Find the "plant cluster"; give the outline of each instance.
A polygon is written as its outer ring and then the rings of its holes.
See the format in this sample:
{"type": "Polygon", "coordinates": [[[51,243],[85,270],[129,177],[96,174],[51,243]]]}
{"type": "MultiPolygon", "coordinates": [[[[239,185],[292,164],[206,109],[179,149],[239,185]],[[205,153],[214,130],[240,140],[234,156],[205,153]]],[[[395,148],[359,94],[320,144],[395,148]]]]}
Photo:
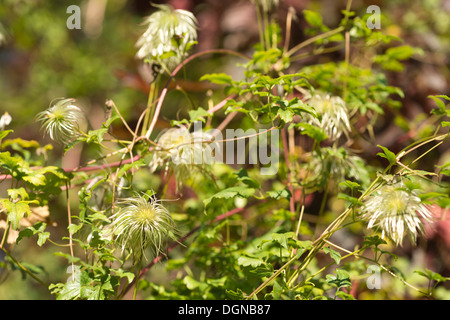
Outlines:
{"type": "MultiPolygon", "coordinates": [[[[428,224],[433,225],[435,207],[450,208],[448,177],[450,162],[422,167],[422,163],[449,140],[450,97],[445,95],[431,96],[436,104],[424,126],[416,128],[407,145],[395,152],[376,143],[377,122],[387,113],[400,114],[402,90],[388,84],[387,72],[402,72],[402,62],[421,51],[406,45],[396,45],[402,40],[367,26],[368,15],[358,17],[348,5],[338,26],[330,29],[316,11],[303,10],[309,39],[290,46],[290,27],[295,15],[289,10],[284,35],[275,15],[278,1],[254,0],[261,37],[250,56],[236,51],[221,49],[190,53],[197,43],[196,19],[192,13],[160,4],[146,20],[147,31],[137,41],[137,57],[153,71],[147,105],[133,128],[112,99],[105,102],[105,120],[100,128],[89,128],[80,103],[73,98],[54,99],[46,110],[36,115],[36,120],[55,143],[63,143],[65,153],[77,146],[94,150],[96,155],[77,168],[67,169],[48,164],[48,155],[54,147],[19,138],[10,139],[8,114],[3,115],[0,130],[0,169],[2,185],[9,184],[0,203],[2,235],[0,246],[5,255],[0,267],[20,270],[48,288],[59,299],[123,299],[128,293],[158,299],[355,299],[355,292],[367,290],[362,283],[369,275],[366,270],[372,265],[403,284],[418,297],[433,297],[436,286],[447,278],[429,270],[417,271],[428,281],[422,288],[412,284],[391,264],[397,257],[393,251],[407,238],[414,247],[428,224]],[[175,80],[188,70],[190,61],[210,55],[231,55],[240,59],[241,76],[238,80],[225,72],[213,72],[203,75],[199,80],[213,84],[220,101],[191,109],[185,119],[173,119],[170,129],[156,134],[155,129],[168,92],[178,90],[188,96],[175,80]],[[47,283],[37,268],[19,261],[14,252],[25,238],[34,238],[40,247],[54,245],[63,248],[57,255],[67,260],[68,274],[58,281],[47,283]],[[236,143],[253,139],[281,154],[277,163],[224,164],[213,161],[218,143],[236,143]],[[50,231],[53,200],[65,198],[67,213],[67,233],[58,241],[50,231]],[[258,129],[254,135],[221,140],[209,130],[217,123],[220,132],[236,124],[243,130],[258,129]],[[334,62],[303,64],[305,59],[328,54],[343,58],[334,62]],[[148,277],[157,263],[164,265],[167,283],[148,277]],[[114,137],[113,124],[125,127],[131,138],[127,140],[114,137]],[[369,162],[367,151],[377,148],[376,162],[369,162]],[[267,135],[278,137],[276,146],[271,145],[267,135]],[[277,168],[269,174],[261,174],[269,165],[277,168]],[[192,131],[198,122],[204,126],[202,131],[192,131]],[[357,241],[342,241],[347,237],[357,241]]],[[[246,149],[238,149],[238,156],[245,156],[246,149]]]]}

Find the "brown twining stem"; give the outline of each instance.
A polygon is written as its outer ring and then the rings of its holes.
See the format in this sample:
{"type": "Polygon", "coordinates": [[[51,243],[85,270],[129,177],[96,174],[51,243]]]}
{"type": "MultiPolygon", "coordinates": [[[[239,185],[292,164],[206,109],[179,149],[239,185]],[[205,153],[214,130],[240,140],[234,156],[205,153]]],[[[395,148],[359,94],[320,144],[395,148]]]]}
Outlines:
{"type": "Polygon", "coordinates": [[[110,163],[104,164],[105,165],[91,166],[84,167],[77,169],[65,169],[65,171],[72,172],[84,172],[102,170],[112,167],[117,167],[121,165],[131,163],[136,161],[140,159],[142,157],[139,155],[135,155],[134,157],[127,159],[122,160],[124,161],[118,161],[110,163]]]}

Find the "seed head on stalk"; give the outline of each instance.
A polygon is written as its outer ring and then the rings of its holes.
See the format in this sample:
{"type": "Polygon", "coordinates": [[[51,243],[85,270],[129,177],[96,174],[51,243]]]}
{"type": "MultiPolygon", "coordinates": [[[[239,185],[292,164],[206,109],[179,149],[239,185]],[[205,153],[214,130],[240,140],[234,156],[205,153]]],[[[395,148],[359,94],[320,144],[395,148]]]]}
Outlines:
{"type": "Polygon", "coordinates": [[[196,29],[197,21],[194,15],[188,11],[180,9],[174,9],[169,5],[154,5],[158,10],[153,13],[145,19],[144,24],[147,25],[147,29],[137,41],[136,46],[139,48],[136,57],[140,59],[148,59],[150,63],[161,64],[165,66],[170,70],[180,63],[189,47],[197,40],[197,31],[196,29]]]}
{"type": "Polygon", "coordinates": [[[199,172],[206,168],[206,166],[214,162],[214,158],[213,154],[215,149],[217,149],[217,144],[213,141],[213,136],[208,133],[200,131],[195,131],[191,133],[184,127],[174,127],[162,132],[157,139],[158,146],[155,151],[150,167],[151,172],[155,172],[157,168],[162,168],[164,172],[173,171],[177,182],[177,188],[180,188],[182,184],[199,172]]]}
{"type": "Polygon", "coordinates": [[[349,113],[345,103],[340,97],[327,94],[321,92],[317,92],[307,100],[308,105],[312,106],[316,111],[319,116],[319,119],[308,115],[306,121],[323,129],[330,139],[334,141],[340,138],[342,134],[346,134],[351,131],[349,119],[349,113]]]}
{"type": "Polygon", "coordinates": [[[421,218],[426,222],[431,222],[432,215],[427,206],[423,204],[414,191],[407,189],[402,182],[391,183],[382,186],[371,196],[364,202],[361,218],[368,222],[368,228],[370,229],[374,227],[380,229],[382,233],[382,237],[389,237],[397,246],[402,244],[403,239],[406,234],[411,243],[415,244],[418,233],[424,233],[423,222],[421,218]]]}
{"type": "Polygon", "coordinates": [[[156,197],[152,196],[148,198],[139,194],[138,196],[127,198],[119,202],[120,210],[111,217],[112,223],[113,233],[118,244],[121,248],[123,253],[126,249],[131,254],[136,262],[145,256],[144,251],[149,248],[155,257],[159,255],[163,252],[166,241],[170,238],[175,239],[176,227],[171,215],[169,212],[156,197]]]}
{"type": "Polygon", "coordinates": [[[85,118],[81,109],[74,104],[76,100],[71,98],[66,99],[60,99],[46,110],[39,113],[36,118],[40,123],[42,127],[52,140],[61,142],[63,144],[69,144],[78,138],[82,134],[80,129],[85,123],[85,118]]]}

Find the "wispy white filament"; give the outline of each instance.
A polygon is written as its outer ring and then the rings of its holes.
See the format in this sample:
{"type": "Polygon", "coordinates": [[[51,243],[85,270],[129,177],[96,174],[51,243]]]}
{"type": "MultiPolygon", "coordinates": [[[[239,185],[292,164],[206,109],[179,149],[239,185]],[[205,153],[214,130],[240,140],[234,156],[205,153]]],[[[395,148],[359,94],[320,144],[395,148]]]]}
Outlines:
{"type": "Polygon", "coordinates": [[[432,215],[428,208],[423,204],[418,196],[413,191],[406,189],[402,182],[390,185],[385,185],[379,188],[374,195],[369,197],[363,205],[361,219],[368,221],[368,229],[375,228],[381,229],[382,237],[388,237],[397,245],[401,245],[405,235],[407,235],[411,243],[415,243],[419,232],[423,233],[423,223],[421,218],[426,222],[430,222],[432,215]]]}
{"type": "Polygon", "coordinates": [[[59,141],[64,144],[72,142],[80,136],[80,127],[85,121],[84,115],[80,108],[74,105],[75,99],[61,99],[45,111],[41,112],[37,115],[37,120],[41,122],[42,126],[51,139],[55,141],[59,141]]]}
{"type": "Polygon", "coordinates": [[[351,131],[348,110],[344,101],[340,97],[322,93],[316,93],[307,101],[308,105],[312,106],[316,111],[320,117],[320,119],[307,115],[307,122],[322,128],[327,135],[332,140],[336,140],[340,138],[342,134],[351,131]]]}
{"type": "Polygon", "coordinates": [[[156,149],[149,169],[153,172],[160,167],[165,171],[172,169],[178,184],[178,187],[190,177],[191,177],[195,170],[214,162],[211,139],[213,140],[212,135],[204,132],[195,131],[191,133],[184,127],[179,127],[175,128],[171,128],[162,133],[157,140],[158,147],[156,149]]]}
{"type": "Polygon", "coordinates": [[[152,253],[156,256],[162,253],[164,243],[168,238],[173,237],[175,230],[175,224],[168,210],[162,205],[160,201],[153,196],[147,200],[143,195],[125,199],[121,202],[119,211],[111,217],[112,221],[112,225],[117,242],[123,251],[127,250],[132,253],[133,257],[137,260],[144,256],[144,252],[147,248],[151,249],[152,253]]]}
{"type": "Polygon", "coordinates": [[[188,11],[179,9],[175,10],[170,5],[153,5],[159,9],[144,20],[148,28],[135,44],[139,48],[136,57],[140,59],[146,59],[158,63],[163,63],[170,68],[176,66],[181,60],[189,44],[197,39],[196,19],[192,13],[188,11]]]}

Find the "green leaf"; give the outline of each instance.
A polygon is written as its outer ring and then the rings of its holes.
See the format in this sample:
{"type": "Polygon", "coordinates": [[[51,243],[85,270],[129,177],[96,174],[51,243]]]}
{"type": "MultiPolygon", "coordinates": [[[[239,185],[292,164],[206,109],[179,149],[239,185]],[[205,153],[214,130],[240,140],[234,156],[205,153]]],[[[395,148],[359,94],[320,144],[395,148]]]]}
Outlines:
{"type": "Polygon", "coordinates": [[[18,244],[20,240],[24,237],[30,237],[37,234],[38,236],[37,245],[42,246],[50,236],[50,233],[45,231],[47,224],[43,222],[39,222],[34,225],[30,227],[25,228],[25,229],[20,231],[19,234],[18,238],[16,240],[16,244],[18,244]]]}
{"type": "Polygon", "coordinates": [[[359,185],[358,183],[351,181],[347,180],[344,182],[339,183],[339,185],[341,188],[345,188],[346,187],[353,191],[356,191],[361,189],[360,183],[359,185]]]}
{"type": "Polygon", "coordinates": [[[450,116],[450,110],[447,110],[446,108],[446,104],[441,99],[449,100],[450,102],[450,98],[448,96],[444,95],[431,95],[427,97],[430,98],[434,100],[438,108],[439,109],[434,109],[430,112],[437,115],[445,115],[450,116]]]}
{"type": "Polygon", "coordinates": [[[10,172],[13,177],[17,177],[19,174],[23,174],[23,168],[27,168],[29,166],[24,161],[22,158],[15,156],[11,156],[10,152],[1,152],[0,155],[0,167],[10,172]]]}
{"type": "Polygon", "coordinates": [[[450,101],[450,97],[446,95],[435,95],[435,97],[444,99],[450,101]]]}
{"type": "Polygon", "coordinates": [[[227,289],[226,292],[227,295],[230,299],[235,300],[243,300],[246,298],[247,294],[244,293],[241,289],[237,288],[236,291],[230,290],[227,289]]]}
{"type": "Polygon", "coordinates": [[[216,84],[223,85],[231,85],[232,83],[232,77],[227,74],[223,73],[210,73],[212,74],[207,74],[203,75],[200,79],[200,81],[202,81],[206,80],[216,84]]]}
{"type": "Polygon", "coordinates": [[[231,187],[223,190],[217,193],[211,197],[206,199],[203,201],[205,208],[210,204],[213,199],[227,199],[237,197],[247,198],[251,196],[255,193],[255,189],[243,186],[238,186],[236,187],[231,187]]]}
{"type": "Polygon", "coordinates": [[[289,232],[285,233],[272,233],[272,239],[282,247],[286,249],[288,249],[289,248],[288,243],[289,240],[294,239],[292,238],[296,235],[295,234],[294,232],[289,232]]]}
{"type": "Polygon", "coordinates": [[[365,247],[369,247],[373,246],[377,247],[382,244],[387,244],[387,242],[378,236],[367,236],[369,237],[365,237],[364,241],[362,242],[362,246],[365,247]]]}
{"type": "Polygon", "coordinates": [[[404,60],[408,59],[416,52],[413,47],[412,47],[408,45],[403,45],[405,46],[399,46],[390,48],[386,50],[386,55],[390,57],[389,58],[397,60],[404,60]]]}
{"type": "Polygon", "coordinates": [[[91,296],[94,292],[94,290],[91,284],[94,280],[90,278],[88,271],[82,271],[76,270],[74,274],[74,279],[72,279],[72,275],[69,276],[69,279],[64,286],[57,296],[57,300],[73,300],[81,298],[87,298],[91,296]]]}
{"type": "Polygon", "coordinates": [[[128,163],[121,166],[117,174],[117,178],[119,179],[127,172],[132,169],[137,169],[145,165],[144,159],[140,159],[136,161],[131,162],[133,163],[128,163]]]}
{"type": "Polygon", "coordinates": [[[439,174],[441,174],[445,175],[450,176],[450,162],[448,162],[442,165],[436,165],[437,168],[439,168],[439,174]]]}
{"type": "Polygon", "coordinates": [[[83,224],[72,224],[74,223],[70,224],[67,228],[70,234],[74,235],[75,234],[83,227],[83,224]]]}
{"type": "Polygon", "coordinates": [[[250,273],[251,275],[255,275],[261,278],[266,277],[270,277],[274,272],[273,266],[271,264],[265,263],[261,265],[256,267],[249,266],[245,267],[243,267],[247,269],[248,270],[244,270],[250,273]]]}
{"type": "Polygon", "coordinates": [[[128,283],[131,283],[135,277],[135,276],[132,272],[121,270],[123,269],[116,269],[118,270],[114,270],[114,272],[118,277],[123,278],[127,278],[128,283]]]}
{"type": "Polygon", "coordinates": [[[260,187],[260,186],[259,182],[248,176],[247,170],[246,170],[243,168],[241,168],[238,172],[234,173],[238,176],[238,180],[242,182],[247,185],[247,186],[252,188],[259,189],[260,187]]]}
{"type": "MultiPolygon", "coordinates": [[[[21,148],[39,148],[40,146],[38,142],[34,140],[25,140],[21,138],[14,138],[16,139],[8,140],[4,141],[3,146],[4,147],[11,147],[16,150],[20,149],[21,148]]],[[[43,148],[46,148],[51,149],[52,147],[50,144],[43,148]]]]}
{"type": "Polygon", "coordinates": [[[285,189],[277,191],[267,191],[267,193],[266,193],[268,197],[278,200],[281,199],[287,199],[289,200],[291,196],[292,196],[290,191],[286,188],[285,189]]]}
{"type": "Polygon", "coordinates": [[[88,137],[86,137],[86,142],[89,143],[102,143],[104,134],[108,132],[108,128],[104,127],[101,128],[96,130],[89,130],[88,134],[87,132],[88,137]]]}
{"type": "Polygon", "coordinates": [[[61,168],[54,166],[46,166],[46,167],[39,169],[38,172],[42,174],[51,173],[60,179],[65,180],[69,179],[69,175],[61,168]]]}
{"type": "Polygon", "coordinates": [[[377,153],[378,156],[385,158],[389,161],[390,164],[394,164],[396,161],[396,155],[385,147],[380,145],[376,145],[379,147],[383,150],[384,153],[377,153]]]}
{"type": "Polygon", "coordinates": [[[199,121],[206,122],[205,117],[207,117],[212,116],[206,110],[200,107],[195,110],[193,110],[189,111],[189,114],[191,122],[195,122],[199,121]]]}
{"type": "Polygon", "coordinates": [[[37,171],[33,171],[28,175],[23,177],[23,180],[28,182],[36,186],[40,186],[45,185],[45,175],[42,174],[37,171]]]}
{"type": "Polygon", "coordinates": [[[338,193],[338,199],[340,199],[344,200],[351,206],[357,205],[361,205],[363,204],[362,202],[358,200],[358,198],[342,193],[338,193]]]}
{"type": "Polygon", "coordinates": [[[326,275],[326,280],[327,278],[328,283],[336,285],[339,288],[347,287],[351,287],[352,285],[349,274],[346,270],[337,269],[333,272],[336,274],[330,274],[326,275]]]}
{"type": "Polygon", "coordinates": [[[23,200],[25,200],[29,198],[29,196],[26,190],[22,187],[21,187],[17,189],[8,189],[7,192],[9,196],[12,200],[17,200],[20,198],[23,200]]]}
{"type": "Polygon", "coordinates": [[[435,96],[427,96],[432,99],[436,102],[436,104],[440,111],[441,110],[445,110],[445,104],[442,100],[435,96]]]}
{"type": "Polygon", "coordinates": [[[12,202],[7,199],[1,199],[0,202],[2,206],[6,209],[8,220],[11,224],[11,227],[16,231],[19,227],[19,222],[25,215],[29,216],[31,214],[31,210],[29,206],[30,203],[39,203],[35,200],[31,201],[24,201],[12,202]]]}
{"type": "Polygon", "coordinates": [[[291,110],[287,109],[285,109],[279,108],[277,114],[283,122],[288,123],[292,121],[293,119],[293,113],[291,110]]]}
{"type": "Polygon", "coordinates": [[[309,10],[303,10],[303,14],[305,19],[308,23],[311,26],[317,28],[321,28],[323,25],[322,17],[321,16],[318,12],[309,10]]]}
{"type": "Polygon", "coordinates": [[[264,262],[261,258],[248,256],[249,255],[241,255],[238,259],[238,265],[243,266],[250,266],[255,268],[259,266],[264,264],[264,262]]]}
{"type": "Polygon", "coordinates": [[[34,234],[33,228],[28,227],[28,228],[25,229],[20,231],[18,237],[16,239],[16,244],[20,244],[19,243],[24,237],[28,238],[32,237],[35,233],[34,234]]]}
{"type": "Polygon", "coordinates": [[[338,264],[340,263],[341,257],[340,253],[334,250],[329,247],[324,247],[323,250],[326,254],[330,254],[330,257],[338,264]]]}
{"type": "Polygon", "coordinates": [[[387,70],[396,71],[402,71],[404,68],[403,64],[398,61],[400,61],[409,59],[412,55],[424,52],[418,48],[414,48],[408,45],[393,47],[386,50],[385,54],[374,56],[374,62],[379,64],[387,70]]]}
{"type": "Polygon", "coordinates": [[[109,218],[104,214],[99,212],[93,212],[95,213],[89,214],[89,220],[94,221],[101,220],[99,221],[109,222],[109,223],[111,222],[109,218]]]}
{"type": "Polygon", "coordinates": [[[343,291],[340,291],[340,290],[336,292],[336,297],[342,298],[344,300],[356,300],[352,295],[343,291]]]}
{"type": "Polygon", "coordinates": [[[319,143],[320,142],[327,139],[328,137],[324,131],[324,130],[308,123],[301,122],[301,123],[296,124],[295,127],[300,128],[300,133],[304,135],[306,135],[315,140],[319,143]]]}
{"type": "Polygon", "coordinates": [[[13,132],[13,130],[3,130],[1,131],[0,132],[0,140],[7,136],[9,133],[13,132]]]}
{"type": "Polygon", "coordinates": [[[227,276],[223,276],[223,277],[215,279],[214,278],[210,279],[206,279],[207,284],[208,284],[212,287],[218,288],[222,288],[225,287],[227,280],[228,282],[228,278],[227,276]]]}
{"type": "Polygon", "coordinates": [[[376,113],[383,114],[384,114],[384,110],[376,103],[372,102],[366,102],[364,106],[376,112],[376,113]]]}
{"type": "Polygon", "coordinates": [[[431,281],[442,282],[449,281],[450,279],[450,277],[445,277],[438,273],[432,271],[428,269],[426,269],[425,272],[419,270],[413,271],[416,273],[426,278],[431,281]]]}
{"type": "Polygon", "coordinates": [[[189,290],[200,289],[201,291],[205,290],[208,286],[208,284],[206,283],[195,280],[195,279],[188,275],[183,278],[183,282],[189,290]]]}
{"type": "Polygon", "coordinates": [[[38,234],[38,238],[37,242],[38,246],[41,246],[48,240],[50,236],[50,232],[41,232],[38,234]]]}

